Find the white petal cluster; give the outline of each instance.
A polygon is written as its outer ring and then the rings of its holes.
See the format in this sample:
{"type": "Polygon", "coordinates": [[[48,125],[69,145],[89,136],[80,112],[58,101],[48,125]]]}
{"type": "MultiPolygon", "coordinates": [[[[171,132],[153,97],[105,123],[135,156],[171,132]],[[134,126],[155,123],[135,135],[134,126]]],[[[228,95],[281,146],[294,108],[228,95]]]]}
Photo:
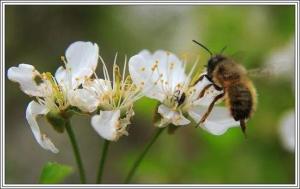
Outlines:
{"type": "Polygon", "coordinates": [[[105,62],[100,56],[103,66],[104,79],[98,79],[97,74],[95,79],[86,80],[82,89],[78,89],[74,91],[73,96],[76,100],[77,104],[76,106],[82,110],[90,113],[97,110],[96,115],[92,116],[92,120],[91,123],[96,132],[105,139],[112,141],[117,141],[120,137],[124,135],[128,135],[127,127],[130,123],[130,119],[134,114],[133,107],[133,103],[137,100],[142,96],[139,89],[136,85],[132,83],[130,76],[126,76],[126,66],[127,62],[125,59],[124,68],[122,74],[120,72],[120,67],[116,64],[117,54],[113,66],[113,76],[111,81],[105,62]]]}
{"type": "Polygon", "coordinates": [[[26,112],[26,118],[37,142],[45,149],[57,153],[58,150],[47,136],[40,131],[36,118],[39,115],[45,115],[51,112],[58,112],[60,113],[66,111],[70,106],[74,106],[74,101],[71,101],[72,97],[72,92],[76,89],[88,78],[94,73],[97,65],[99,49],[97,45],[90,42],[75,42],[68,47],[65,54],[66,56],[66,60],[64,60],[65,65],[58,68],[54,78],[49,72],[43,73],[38,72],[32,65],[26,64],[21,64],[17,67],[13,67],[9,68],[7,74],[9,79],[15,82],[19,83],[21,90],[27,95],[37,98],[28,104],[26,112]]]}
{"type": "MultiPolygon", "coordinates": [[[[58,68],[54,77],[50,72],[40,73],[31,65],[25,64],[21,64],[17,67],[11,67],[7,74],[9,79],[15,82],[19,83],[21,90],[26,94],[36,98],[29,103],[26,112],[26,118],[37,142],[45,149],[57,153],[58,150],[49,138],[45,134],[41,132],[36,119],[40,115],[47,116],[54,113],[59,114],[64,119],[69,119],[67,112],[75,107],[79,111],[92,115],[91,120],[91,125],[100,136],[107,140],[116,141],[123,135],[128,135],[127,127],[130,123],[130,119],[134,115],[133,106],[134,102],[143,96],[158,100],[161,104],[158,107],[157,111],[161,115],[161,119],[156,124],[157,127],[164,127],[170,124],[178,126],[191,124],[190,116],[195,122],[199,121],[216,95],[220,94],[221,92],[211,88],[201,95],[202,90],[211,83],[206,79],[193,84],[192,79],[193,72],[196,66],[196,63],[188,75],[185,72],[185,65],[177,56],[172,53],[161,50],[156,51],[153,55],[147,49],[130,58],[129,63],[129,71],[130,75],[126,76],[126,71],[127,59],[125,58],[122,74],[119,67],[116,63],[117,59],[117,54],[113,66],[113,72],[111,78],[104,61],[99,54],[99,50],[98,45],[90,42],[77,41],[70,45],[62,58],[64,65],[58,68]],[[99,59],[101,60],[103,71],[103,77],[99,78],[95,72],[99,59]]],[[[215,107],[208,118],[203,125],[204,129],[216,135],[223,134],[228,128],[239,125],[232,118],[228,110],[223,107],[215,107]]]]}
{"type": "MultiPolygon", "coordinates": [[[[133,82],[141,88],[144,95],[157,100],[161,103],[158,108],[158,112],[162,118],[159,123],[156,124],[157,127],[164,127],[170,124],[177,126],[186,125],[191,122],[188,118],[189,115],[197,124],[199,122],[209,105],[217,95],[221,94],[223,91],[217,91],[212,87],[207,90],[204,95],[200,95],[204,88],[211,83],[205,78],[195,84],[192,83],[192,76],[196,65],[196,63],[187,76],[185,73],[185,64],[174,54],[160,49],[152,54],[148,50],[143,50],[138,54],[132,57],[129,61],[129,69],[133,82]]],[[[240,125],[234,120],[226,107],[215,107],[208,118],[204,123],[202,127],[209,132],[216,135],[220,135],[226,132],[228,128],[240,125]]]]}

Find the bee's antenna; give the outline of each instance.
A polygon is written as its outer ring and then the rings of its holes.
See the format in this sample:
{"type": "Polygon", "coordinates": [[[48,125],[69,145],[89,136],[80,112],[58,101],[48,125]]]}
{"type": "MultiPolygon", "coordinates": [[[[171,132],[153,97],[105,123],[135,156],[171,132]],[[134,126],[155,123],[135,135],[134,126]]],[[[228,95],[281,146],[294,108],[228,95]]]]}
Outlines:
{"type": "Polygon", "coordinates": [[[221,49],[220,54],[222,54],[227,48],[227,46],[225,46],[221,49]]]}
{"type": "Polygon", "coordinates": [[[212,56],[213,56],[213,54],[207,47],[195,40],[192,40],[193,42],[197,44],[203,48],[212,56]]]}

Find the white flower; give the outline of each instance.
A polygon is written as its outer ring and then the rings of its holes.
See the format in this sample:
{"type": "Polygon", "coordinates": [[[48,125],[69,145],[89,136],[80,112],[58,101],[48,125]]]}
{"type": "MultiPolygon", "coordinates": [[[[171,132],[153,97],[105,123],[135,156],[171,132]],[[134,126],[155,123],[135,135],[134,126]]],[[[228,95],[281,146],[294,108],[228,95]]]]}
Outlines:
{"type": "Polygon", "coordinates": [[[96,78],[88,80],[82,84],[83,88],[75,90],[73,96],[78,104],[77,107],[79,107],[83,110],[87,112],[93,112],[96,110],[98,110],[97,114],[92,117],[91,122],[92,126],[100,136],[107,140],[113,141],[117,141],[120,137],[124,135],[128,135],[127,127],[130,123],[130,118],[134,115],[133,106],[134,102],[141,97],[140,91],[132,82],[130,76],[125,77],[126,71],[126,65],[127,61],[125,60],[124,68],[121,76],[120,70],[116,63],[117,54],[113,66],[113,76],[111,80],[106,67],[105,63],[101,57],[100,58],[103,64],[104,79],[99,79],[96,75],[96,78]]]}
{"type": "MultiPolygon", "coordinates": [[[[291,38],[288,43],[284,44],[279,48],[271,51],[267,56],[264,65],[264,67],[258,71],[257,70],[256,76],[262,76],[275,77],[287,79],[291,82],[293,91],[295,88],[295,65],[296,65],[295,58],[295,38],[291,38]]],[[[252,73],[255,77],[255,71],[254,74],[252,73]]]]}
{"type": "Polygon", "coordinates": [[[39,115],[52,115],[56,113],[63,117],[69,107],[73,105],[69,99],[72,98],[72,90],[77,88],[88,78],[93,74],[97,66],[98,54],[98,45],[90,42],[75,42],[69,46],[65,53],[66,57],[64,61],[65,65],[58,68],[54,78],[49,72],[43,73],[38,72],[32,65],[25,64],[21,64],[17,67],[10,67],[7,74],[9,79],[20,84],[20,87],[23,92],[28,95],[37,98],[28,104],[26,112],[26,118],[37,141],[44,149],[57,153],[58,150],[47,136],[40,131],[36,118],[39,115]]]}
{"type": "MultiPolygon", "coordinates": [[[[169,52],[159,50],[152,54],[146,50],[142,50],[139,54],[132,57],[129,61],[129,71],[134,83],[141,88],[144,95],[150,98],[155,99],[161,102],[158,108],[158,112],[162,117],[161,121],[155,125],[159,127],[164,127],[171,123],[176,126],[189,124],[190,120],[186,117],[189,115],[198,123],[210,104],[216,96],[222,93],[222,91],[218,91],[212,86],[206,90],[204,94],[201,93],[207,85],[212,83],[205,78],[195,84],[191,78],[196,66],[196,62],[188,75],[185,74],[185,66],[181,60],[175,55],[169,52]]],[[[208,118],[207,118],[202,127],[209,132],[216,135],[222,135],[228,128],[240,125],[231,116],[228,109],[224,107],[214,107],[208,118]]]]}
{"type": "Polygon", "coordinates": [[[287,150],[291,152],[294,152],[295,150],[295,113],[294,111],[290,111],[286,113],[285,114],[285,115],[281,117],[279,131],[280,138],[282,142],[283,147],[287,150]]]}
{"type": "Polygon", "coordinates": [[[271,73],[268,75],[273,74],[270,76],[278,76],[288,78],[292,78],[294,77],[295,63],[295,39],[293,38],[291,39],[290,39],[288,43],[284,44],[278,49],[273,50],[268,54],[267,55],[264,65],[265,67],[263,71],[265,71],[271,73]]]}

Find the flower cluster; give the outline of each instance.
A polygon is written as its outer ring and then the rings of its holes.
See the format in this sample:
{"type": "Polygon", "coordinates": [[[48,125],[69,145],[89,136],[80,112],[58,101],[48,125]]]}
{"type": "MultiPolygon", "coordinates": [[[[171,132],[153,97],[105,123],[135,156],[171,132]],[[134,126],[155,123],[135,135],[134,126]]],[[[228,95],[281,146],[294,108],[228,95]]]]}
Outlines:
{"type": "MultiPolygon", "coordinates": [[[[26,112],[26,118],[37,142],[45,149],[57,153],[58,150],[49,138],[45,134],[40,132],[39,126],[36,119],[38,115],[44,115],[50,123],[57,131],[62,132],[67,120],[75,113],[85,113],[91,115],[91,124],[97,133],[106,140],[114,141],[118,140],[121,136],[128,134],[127,127],[130,123],[130,119],[134,115],[133,106],[135,101],[144,96],[157,100],[161,103],[158,107],[157,111],[161,118],[154,125],[158,127],[165,127],[171,124],[178,126],[186,125],[190,124],[193,119],[198,124],[208,107],[217,94],[221,93],[212,87],[204,91],[203,89],[211,83],[205,78],[200,81],[193,79],[201,76],[194,73],[196,62],[188,74],[185,73],[185,64],[175,55],[166,51],[159,50],[152,54],[148,51],[144,50],[130,58],[128,62],[130,75],[126,75],[127,60],[125,59],[124,67],[122,73],[117,63],[117,54],[113,66],[113,73],[111,78],[105,63],[99,54],[99,50],[98,45],[90,42],[83,42],[79,41],[72,44],[68,47],[62,60],[64,65],[59,67],[54,76],[48,72],[40,73],[31,65],[25,64],[21,64],[17,67],[11,67],[7,74],[9,79],[15,82],[19,83],[21,90],[28,95],[34,97],[34,100],[29,103],[26,112]],[[98,62],[101,62],[103,70],[103,77],[99,77],[95,72],[98,62]]],[[[208,118],[200,126],[212,134],[218,135],[223,134],[228,128],[240,125],[231,116],[229,111],[224,107],[216,106],[212,111],[208,118]]]]}
{"type": "MultiPolygon", "coordinates": [[[[186,76],[185,69],[185,65],[176,55],[166,51],[159,50],[152,54],[149,51],[145,50],[132,57],[129,61],[129,71],[134,83],[140,86],[145,96],[157,100],[162,103],[158,107],[158,112],[161,116],[162,119],[155,125],[158,127],[164,127],[170,124],[172,124],[176,126],[187,125],[192,121],[186,117],[190,116],[198,124],[206,110],[216,96],[222,93],[222,91],[217,91],[214,87],[210,87],[208,90],[204,90],[205,87],[212,83],[205,78],[197,83],[192,77],[194,75],[199,78],[201,75],[198,76],[193,73],[196,67],[197,60],[190,72],[186,76]]],[[[238,126],[240,124],[234,120],[226,107],[214,107],[208,118],[201,126],[210,133],[217,135],[221,135],[230,127],[238,126]]]]}

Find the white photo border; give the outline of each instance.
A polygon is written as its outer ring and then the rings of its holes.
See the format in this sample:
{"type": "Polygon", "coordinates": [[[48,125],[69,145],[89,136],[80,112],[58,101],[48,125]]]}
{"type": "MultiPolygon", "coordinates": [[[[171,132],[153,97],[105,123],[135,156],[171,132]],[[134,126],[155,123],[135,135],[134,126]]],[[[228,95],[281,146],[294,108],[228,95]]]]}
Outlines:
{"type": "Polygon", "coordinates": [[[253,1],[94,1],[87,1],[77,0],[63,1],[59,0],[55,1],[7,1],[1,1],[1,57],[1,83],[1,103],[0,114],[1,122],[1,141],[0,139],[1,147],[0,178],[1,184],[0,188],[299,188],[299,114],[300,107],[299,104],[299,30],[299,1],[282,1],[277,0],[253,1]],[[295,9],[295,119],[296,128],[295,126],[295,184],[218,184],[126,184],[103,184],[99,185],[95,184],[57,184],[53,185],[49,184],[6,184],[5,181],[5,92],[4,94],[5,86],[5,6],[9,5],[294,5],[295,9]]]}

